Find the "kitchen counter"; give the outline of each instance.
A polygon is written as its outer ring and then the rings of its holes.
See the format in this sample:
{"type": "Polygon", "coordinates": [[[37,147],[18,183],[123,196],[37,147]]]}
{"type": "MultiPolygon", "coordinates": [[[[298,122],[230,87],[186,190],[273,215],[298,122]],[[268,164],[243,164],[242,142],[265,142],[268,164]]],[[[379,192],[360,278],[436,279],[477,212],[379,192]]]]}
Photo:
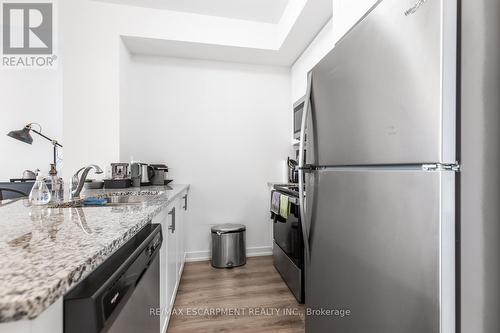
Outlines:
{"type": "Polygon", "coordinates": [[[181,195],[190,186],[173,184],[168,186],[152,186],[139,188],[100,190],[86,190],[84,196],[130,195],[147,194],[157,194],[143,203],[101,207],[55,208],[30,206],[27,199],[0,201],[0,323],[25,319],[34,319],[70,289],[84,278],[148,223],[165,206],[181,195]]]}

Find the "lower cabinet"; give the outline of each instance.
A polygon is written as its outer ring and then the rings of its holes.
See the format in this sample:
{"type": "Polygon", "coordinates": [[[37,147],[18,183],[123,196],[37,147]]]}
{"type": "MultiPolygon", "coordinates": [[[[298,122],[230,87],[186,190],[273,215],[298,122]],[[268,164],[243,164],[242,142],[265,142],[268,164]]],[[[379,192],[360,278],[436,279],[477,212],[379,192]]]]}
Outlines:
{"type": "Polygon", "coordinates": [[[186,234],[187,215],[188,201],[188,192],[184,192],[178,202],[178,207],[176,210],[179,219],[183,223],[178,224],[178,228],[179,232],[178,232],[176,241],[177,247],[177,270],[180,276],[182,272],[184,266],[186,251],[185,252],[186,234]]]}
{"type": "Polygon", "coordinates": [[[166,309],[168,309],[169,303],[167,292],[167,251],[166,247],[168,246],[168,236],[166,233],[166,223],[168,211],[168,207],[162,209],[159,214],[154,217],[152,223],[156,223],[161,224],[162,228],[163,239],[163,243],[160,249],[160,311],[160,333],[165,332],[166,328],[164,324],[168,319],[168,314],[166,309]]]}
{"type": "Polygon", "coordinates": [[[153,219],[153,223],[158,223],[162,224],[163,242],[160,252],[160,303],[161,313],[160,317],[161,323],[161,333],[165,333],[167,329],[170,317],[170,314],[173,309],[176,295],[185,261],[185,228],[187,205],[187,190],[169,205],[161,210],[161,212],[153,219]]]}

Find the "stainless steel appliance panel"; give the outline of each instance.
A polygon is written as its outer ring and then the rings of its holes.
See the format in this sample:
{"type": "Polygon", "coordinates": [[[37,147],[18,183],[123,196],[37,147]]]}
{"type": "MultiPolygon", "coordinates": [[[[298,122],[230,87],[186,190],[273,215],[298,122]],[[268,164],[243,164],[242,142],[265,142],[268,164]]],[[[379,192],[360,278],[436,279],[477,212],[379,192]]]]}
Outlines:
{"type": "Polygon", "coordinates": [[[151,312],[159,308],[161,304],[159,300],[160,296],[159,279],[160,275],[159,270],[159,255],[157,255],[144,275],[130,299],[120,313],[113,324],[107,332],[110,333],[155,333],[160,332],[160,322],[159,317],[151,314],[151,312]]]}
{"type": "Polygon", "coordinates": [[[311,107],[315,127],[317,163],[324,166],[345,165],[401,164],[417,164],[430,162],[455,163],[456,71],[456,2],[447,0],[422,2],[414,13],[404,13],[415,5],[416,0],[384,0],[376,7],[343,38],[328,55],[324,57],[312,71],[311,107]]]}
{"type": "Polygon", "coordinates": [[[500,193],[500,110],[500,39],[498,35],[500,28],[500,0],[462,0],[461,33],[461,124],[461,208],[461,333],[500,333],[500,207],[499,203],[500,193]]]}
{"type": "Polygon", "coordinates": [[[148,224],[124,244],[111,256],[64,296],[64,333],[98,333],[111,332],[130,333],[134,332],[157,333],[160,329],[160,316],[151,315],[151,309],[155,310],[160,307],[159,300],[159,252],[162,242],[161,226],[157,224],[148,224]]]}
{"type": "Polygon", "coordinates": [[[303,239],[300,216],[299,207],[295,202],[289,201],[290,211],[288,218],[283,218],[275,220],[273,224],[273,237],[274,241],[290,259],[294,264],[301,268],[304,268],[304,255],[303,250],[304,246],[303,239]]]}
{"type": "Polygon", "coordinates": [[[425,172],[418,170],[365,170],[339,169],[335,171],[315,172],[315,184],[311,187],[316,195],[307,197],[308,209],[312,210],[312,220],[308,222],[311,256],[306,271],[306,307],[315,310],[326,309],[349,310],[351,314],[345,317],[322,315],[311,315],[306,317],[306,332],[344,332],[355,333],[378,332],[411,333],[454,332],[454,275],[455,271],[454,230],[454,172],[425,172]]]}
{"type": "Polygon", "coordinates": [[[299,303],[304,303],[303,273],[303,269],[299,268],[296,263],[293,262],[288,255],[284,252],[282,248],[274,242],[273,245],[273,263],[275,267],[280,274],[287,285],[299,303]]]}

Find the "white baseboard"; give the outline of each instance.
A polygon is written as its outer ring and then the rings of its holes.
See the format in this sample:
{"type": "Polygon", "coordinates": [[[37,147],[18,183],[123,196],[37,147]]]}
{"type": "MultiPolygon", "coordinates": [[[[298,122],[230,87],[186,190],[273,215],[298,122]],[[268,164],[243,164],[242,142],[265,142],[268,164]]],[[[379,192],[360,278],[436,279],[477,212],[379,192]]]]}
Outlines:
{"type": "MultiPolygon", "coordinates": [[[[210,251],[194,251],[186,253],[186,262],[206,261],[210,260],[211,256],[210,251]]],[[[247,257],[251,257],[266,256],[272,255],[272,247],[271,246],[267,247],[251,247],[246,249],[247,257]]]]}

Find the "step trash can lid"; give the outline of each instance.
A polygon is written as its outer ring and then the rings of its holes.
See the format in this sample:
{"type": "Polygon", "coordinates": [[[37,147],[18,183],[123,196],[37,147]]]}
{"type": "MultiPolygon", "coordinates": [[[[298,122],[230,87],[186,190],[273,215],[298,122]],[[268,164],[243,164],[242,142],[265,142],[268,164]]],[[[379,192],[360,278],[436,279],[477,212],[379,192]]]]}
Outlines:
{"type": "Polygon", "coordinates": [[[228,223],[226,224],[222,224],[216,225],[211,227],[211,232],[214,233],[231,233],[244,231],[246,230],[246,226],[242,224],[232,224],[228,223]]]}

